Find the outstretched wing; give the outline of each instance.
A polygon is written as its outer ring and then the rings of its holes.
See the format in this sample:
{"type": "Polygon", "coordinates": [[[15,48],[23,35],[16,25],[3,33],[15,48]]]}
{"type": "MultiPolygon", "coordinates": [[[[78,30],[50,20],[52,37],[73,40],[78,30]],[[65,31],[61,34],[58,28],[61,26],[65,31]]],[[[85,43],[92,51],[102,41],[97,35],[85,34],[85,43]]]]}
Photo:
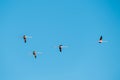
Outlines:
{"type": "Polygon", "coordinates": [[[100,40],[102,40],[102,36],[101,35],[100,40]]]}
{"type": "Polygon", "coordinates": [[[26,39],[27,39],[25,34],[23,37],[25,43],[26,43],[26,39]]]}
{"type": "Polygon", "coordinates": [[[26,43],[26,39],[24,39],[25,44],[26,43]]]}
{"type": "Polygon", "coordinates": [[[59,51],[62,52],[62,46],[64,45],[59,45],[59,51]]]}
{"type": "Polygon", "coordinates": [[[62,52],[62,48],[60,47],[59,46],[59,51],[62,52]]]}
{"type": "Polygon", "coordinates": [[[37,56],[35,54],[34,56],[35,60],[37,56]]]}

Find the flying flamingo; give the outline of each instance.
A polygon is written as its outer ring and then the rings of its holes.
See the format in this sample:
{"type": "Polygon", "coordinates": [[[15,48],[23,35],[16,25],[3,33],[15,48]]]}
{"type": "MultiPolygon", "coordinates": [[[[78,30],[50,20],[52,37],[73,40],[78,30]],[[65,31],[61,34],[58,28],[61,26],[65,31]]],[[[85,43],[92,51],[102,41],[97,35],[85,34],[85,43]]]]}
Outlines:
{"type": "Polygon", "coordinates": [[[109,41],[103,41],[103,37],[101,36],[100,35],[99,43],[107,42],[109,41]]]}
{"type": "Polygon", "coordinates": [[[23,35],[24,42],[26,43],[27,42],[27,38],[32,38],[32,36],[29,36],[23,35]]]}

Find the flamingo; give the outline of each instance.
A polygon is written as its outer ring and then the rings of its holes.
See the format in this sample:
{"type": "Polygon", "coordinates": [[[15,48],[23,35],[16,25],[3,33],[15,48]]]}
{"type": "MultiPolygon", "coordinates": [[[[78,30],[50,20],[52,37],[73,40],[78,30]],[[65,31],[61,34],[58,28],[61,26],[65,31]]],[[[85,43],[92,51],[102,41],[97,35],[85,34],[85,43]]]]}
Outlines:
{"type": "Polygon", "coordinates": [[[64,45],[59,45],[59,51],[62,52],[62,46],[64,45]]]}
{"type": "Polygon", "coordinates": [[[24,42],[26,43],[27,36],[25,35],[23,35],[24,42]]]}
{"type": "Polygon", "coordinates": [[[100,36],[99,43],[102,43],[103,42],[102,37],[103,36],[100,36]]]}
{"type": "Polygon", "coordinates": [[[36,51],[33,51],[33,55],[36,60],[37,54],[36,56],[36,51]]]}
{"type": "Polygon", "coordinates": [[[23,35],[24,42],[26,43],[27,42],[27,38],[32,38],[32,36],[29,36],[23,35]]]}

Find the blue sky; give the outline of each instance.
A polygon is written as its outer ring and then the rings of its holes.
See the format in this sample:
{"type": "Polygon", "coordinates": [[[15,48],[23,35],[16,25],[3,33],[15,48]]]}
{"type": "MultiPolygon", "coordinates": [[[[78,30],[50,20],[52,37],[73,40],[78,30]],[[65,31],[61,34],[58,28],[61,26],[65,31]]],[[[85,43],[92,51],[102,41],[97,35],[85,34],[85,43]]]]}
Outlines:
{"type": "Polygon", "coordinates": [[[0,49],[0,80],[120,80],[120,48],[120,35],[119,37],[120,31],[120,1],[118,0],[60,0],[22,0],[18,1],[12,0],[0,0],[0,37],[1,35],[0,44],[1,44],[0,49]],[[37,60],[31,55],[33,50],[39,51],[44,53],[37,56],[37,60]],[[70,47],[64,48],[62,53],[59,52],[58,48],[55,47],[62,44],[70,47]],[[32,39],[27,39],[27,44],[24,43],[22,37],[25,34],[32,37],[32,39]],[[102,34],[104,40],[109,41],[101,44],[98,43],[99,38],[102,34]]]}

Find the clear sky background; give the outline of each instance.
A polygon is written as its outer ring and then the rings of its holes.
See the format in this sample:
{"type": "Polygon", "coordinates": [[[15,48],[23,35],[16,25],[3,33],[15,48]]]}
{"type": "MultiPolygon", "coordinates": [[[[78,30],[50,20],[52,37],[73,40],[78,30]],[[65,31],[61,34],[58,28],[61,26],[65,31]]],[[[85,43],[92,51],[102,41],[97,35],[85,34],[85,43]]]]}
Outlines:
{"type": "Polygon", "coordinates": [[[0,58],[0,80],[120,80],[120,0],[15,0],[0,0],[0,58]],[[58,48],[55,47],[60,44],[68,46],[68,48],[64,48],[62,53],[59,52],[58,48]],[[26,45],[21,37],[25,34],[32,37],[32,39],[28,39],[26,45]],[[38,55],[36,60],[32,55],[32,51],[35,50],[39,52],[43,52],[43,54],[38,55]],[[98,42],[99,38],[102,34],[104,40],[109,42],[100,44],[98,42]]]}

